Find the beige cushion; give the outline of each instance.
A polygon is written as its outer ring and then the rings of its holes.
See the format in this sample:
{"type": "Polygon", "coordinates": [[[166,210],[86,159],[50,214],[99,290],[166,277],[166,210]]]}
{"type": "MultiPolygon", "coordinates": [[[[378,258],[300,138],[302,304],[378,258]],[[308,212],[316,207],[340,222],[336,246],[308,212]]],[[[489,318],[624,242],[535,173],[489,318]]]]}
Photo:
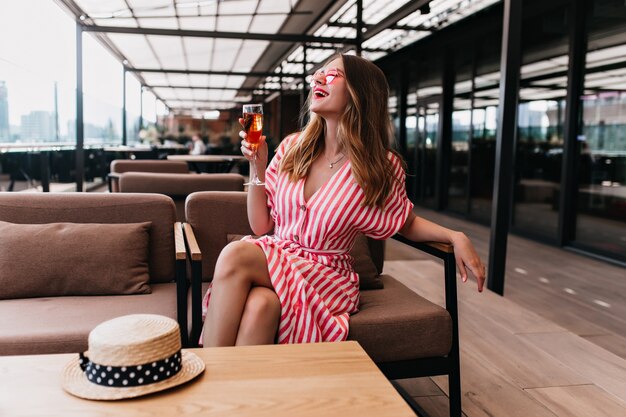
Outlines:
{"type": "Polygon", "coordinates": [[[383,284],[375,264],[374,264],[368,243],[368,239],[363,235],[359,234],[356,238],[354,245],[350,252],[350,254],[354,259],[353,267],[359,275],[360,281],[360,290],[383,289],[383,284]]]}
{"type": "Polygon", "coordinates": [[[0,299],[8,299],[55,296],[88,295],[144,294],[150,293],[148,267],[148,253],[150,222],[122,224],[57,223],[41,224],[16,224],[0,221],[0,299]]]}
{"type": "Polygon", "coordinates": [[[176,304],[176,283],[151,284],[152,294],[113,296],[77,296],[5,300],[0,303],[0,355],[19,355],[82,352],[87,349],[88,334],[94,327],[104,321],[124,315],[141,313],[162,315],[175,319],[177,315],[176,304]]]}
{"type": "Polygon", "coordinates": [[[375,363],[443,356],[448,354],[452,345],[452,321],[450,315],[444,308],[429,301],[414,292],[390,276],[382,275],[381,278],[384,284],[384,289],[361,292],[359,312],[350,317],[348,340],[357,340],[375,363]]]}

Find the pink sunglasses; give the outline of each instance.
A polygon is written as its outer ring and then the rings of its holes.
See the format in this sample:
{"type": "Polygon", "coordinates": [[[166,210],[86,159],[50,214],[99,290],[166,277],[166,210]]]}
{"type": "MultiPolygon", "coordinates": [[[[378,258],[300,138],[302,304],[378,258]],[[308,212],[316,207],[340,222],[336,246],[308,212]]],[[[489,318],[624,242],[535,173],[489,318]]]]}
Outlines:
{"type": "Polygon", "coordinates": [[[332,84],[337,77],[342,77],[342,75],[336,70],[331,70],[327,73],[320,69],[315,72],[312,76],[309,84],[310,84],[311,88],[316,86],[316,80],[318,77],[321,73],[325,81],[325,84],[328,85],[332,84]]]}

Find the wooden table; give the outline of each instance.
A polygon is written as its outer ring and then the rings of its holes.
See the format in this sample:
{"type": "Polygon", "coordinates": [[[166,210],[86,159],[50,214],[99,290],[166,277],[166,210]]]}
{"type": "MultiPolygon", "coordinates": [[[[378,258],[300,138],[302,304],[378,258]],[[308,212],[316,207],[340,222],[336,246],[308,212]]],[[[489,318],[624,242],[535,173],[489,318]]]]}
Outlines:
{"type": "Polygon", "coordinates": [[[168,155],[167,160],[184,161],[190,165],[190,168],[198,172],[204,171],[207,172],[230,172],[235,165],[243,161],[247,161],[246,158],[241,155],[168,155]],[[206,169],[201,169],[197,164],[202,164],[206,165],[206,169]]]}
{"type": "Polygon", "coordinates": [[[240,161],[245,160],[245,157],[238,155],[168,155],[166,159],[170,160],[190,162],[227,162],[240,161]]]}
{"type": "Polygon", "coordinates": [[[153,417],[216,416],[319,417],[416,416],[356,342],[338,343],[328,343],[197,349],[191,349],[207,364],[204,373],[190,383],[165,391],[136,399],[106,402],[79,399],[62,390],[60,381],[62,368],[74,355],[68,354],[0,357],[0,415],[16,417],[21,416],[149,416],[153,417]]]}

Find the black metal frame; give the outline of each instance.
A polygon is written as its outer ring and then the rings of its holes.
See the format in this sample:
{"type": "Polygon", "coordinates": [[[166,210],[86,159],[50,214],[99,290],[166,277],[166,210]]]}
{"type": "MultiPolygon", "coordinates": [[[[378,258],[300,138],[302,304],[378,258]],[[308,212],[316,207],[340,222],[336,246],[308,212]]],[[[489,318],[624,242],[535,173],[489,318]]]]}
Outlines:
{"type": "MultiPolygon", "coordinates": [[[[462,413],[461,401],[460,356],[458,324],[458,310],[456,282],[456,263],[454,251],[447,252],[426,243],[413,242],[400,235],[394,235],[393,239],[438,258],[444,262],[445,298],[445,307],[450,315],[452,323],[452,340],[451,349],[447,356],[381,363],[376,364],[389,380],[441,375],[448,375],[450,417],[461,417],[462,413]]],[[[413,408],[420,415],[427,414],[422,410],[413,408]]],[[[408,401],[412,407],[412,403],[408,401]]]]}
{"type": "Polygon", "coordinates": [[[125,68],[123,69],[122,86],[122,142],[122,146],[127,146],[127,125],[126,94],[126,80],[127,72],[125,68]]]}
{"type": "MultiPolygon", "coordinates": [[[[186,256],[180,259],[176,256],[175,265],[176,295],[177,297],[177,320],[179,324],[181,332],[181,342],[184,347],[189,347],[188,312],[188,300],[189,282],[187,278],[187,269],[186,271],[187,261],[186,256]]],[[[177,235],[177,229],[178,227],[179,236],[183,236],[182,222],[176,222],[174,225],[174,234],[177,235]]]]}
{"type": "Polygon", "coordinates": [[[502,47],[501,60],[501,75],[498,125],[497,129],[495,166],[492,207],[491,231],[487,287],[498,294],[503,295],[506,262],[507,242],[512,215],[513,186],[516,142],[517,130],[517,111],[518,103],[521,53],[522,0],[504,0],[504,7],[502,47]]]}
{"type": "Polygon", "coordinates": [[[83,33],[81,24],[77,22],[76,27],[76,152],[75,164],[76,172],[76,191],[79,192],[83,191],[84,163],[84,133],[83,110],[83,76],[82,47],[82,37],[83,33]]]}
{"type": "MultiPolygon", "coordinates": [[[[195,240],[195,236],[189,236],[184,226],[183,229],[183,234],[188,258],[191,269],[191,281],[190,285],[191,291],[191,318],[190,347],[197,347],[202,331],[202,255],[200,252],[198,259],[194,259],[190,246],[189,241],[191,239],[195,240]]],[[[191,225],[188,225],[192,232],[191,225]]]]}
{"type": "Polygon", "coordinates": [[[577,189],[577,164],[579,156],[578,142],[577,138],[580,130],[581,110],[580,96],[583,95],[585,78],[585,62],[587,46],[586,4],[585,0],[573,0],[570,12],[570,25],[568,76],[563,152],[561,179],[560,210],[558,229],[558,241],[561,247],[574,241],[576,229],[577,189]]]}
{"type": "Polygon", "coordinates": [[[440,103],[439,116],[439,129],[437,141],[436,170],[436,209],[441,210],[447,207],[451,159],[452,133],[452,118],[454,98],[454,69],[453,65],[454,59],[451,50],[448,48],[445,52],[443,61],[442,84],[443,89],[440,103]]]}

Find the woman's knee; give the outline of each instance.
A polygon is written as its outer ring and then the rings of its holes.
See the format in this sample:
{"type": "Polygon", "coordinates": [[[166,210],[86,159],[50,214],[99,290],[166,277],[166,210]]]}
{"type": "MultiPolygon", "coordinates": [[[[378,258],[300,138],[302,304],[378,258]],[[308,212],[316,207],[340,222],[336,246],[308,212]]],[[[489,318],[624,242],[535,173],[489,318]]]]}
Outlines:
{"type": "Polygon", "coordinates": [[[253,287],[250,292],[245,306],[244,315],[250,324],[270,324],[277,323],[280,316],[281,308],[279,299],[276,293],[268,288],[258,287],[253,287]]]}
{"type": "Polygon", "coordinates": [[[249,275],[252,272],[259,269],[259,262],[262,262],[264,258],[259,257],[260,248],[252,243],[243,241],[230,242],[224,249],[223,249],[218,258],[216,265],[215,278],[220,279],[239,276],[240,277],[249,275]]]}

